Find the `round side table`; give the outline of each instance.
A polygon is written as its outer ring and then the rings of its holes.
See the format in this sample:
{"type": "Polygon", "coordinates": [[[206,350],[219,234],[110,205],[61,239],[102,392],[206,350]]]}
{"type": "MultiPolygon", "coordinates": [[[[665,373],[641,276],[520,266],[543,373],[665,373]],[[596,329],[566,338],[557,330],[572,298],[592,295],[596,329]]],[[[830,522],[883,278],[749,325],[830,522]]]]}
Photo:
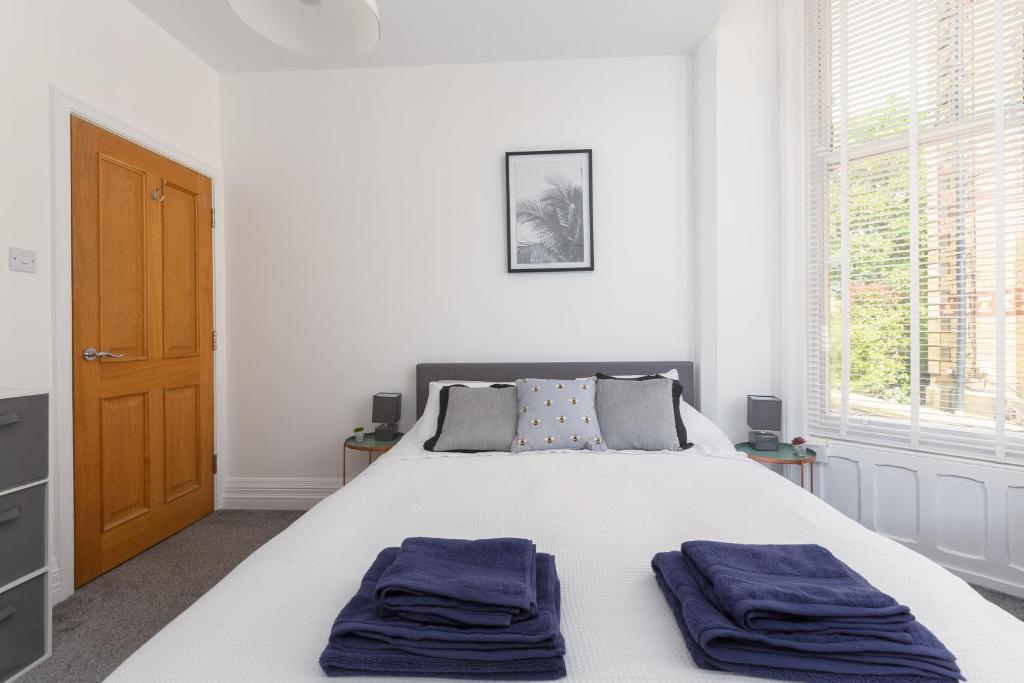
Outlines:
{"type": "Polygon", "coordinates": [[[342,486],[347,485],[347,450],[366,452],[368,460],[368,467],[373,461],[375,456],[388,451],[402,438],[403,433],[396,433],[394,438],[390,440],[379,440],[371,433],[367,433],[361,442],[357,441],[354,435],[345,439],[342,454],[343,467],[342,486]]]}
{"type": "Polygon", "coordinates": [[[803,456],[797,455],[792,445],[787,443],[780,443],[777,450],[771,451],[755,450],[750,442],[743,442],[735,445],[736,449],[746,454],[748,458],[766,464],[797,464],[800,468],[800,486],[804,488],[804,464],[810,464],[810,492],[814,493],[814,483],[813,464],[816,460],[816,454],[813,449],[807,448],[803,456]]]}

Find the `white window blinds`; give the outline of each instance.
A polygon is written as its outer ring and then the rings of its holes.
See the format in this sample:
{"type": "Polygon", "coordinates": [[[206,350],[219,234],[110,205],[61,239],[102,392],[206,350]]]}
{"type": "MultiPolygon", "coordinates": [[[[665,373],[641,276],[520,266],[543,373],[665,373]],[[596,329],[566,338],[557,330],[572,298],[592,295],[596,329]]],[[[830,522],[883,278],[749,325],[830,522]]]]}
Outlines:
{"type": "Polygon", "coordinates": [[[810,337],[808,362],[810,426],[819,435],[994,459],[1024,456],[1024,0],[807,0],[809,112],[808,292],[810,337]]]}

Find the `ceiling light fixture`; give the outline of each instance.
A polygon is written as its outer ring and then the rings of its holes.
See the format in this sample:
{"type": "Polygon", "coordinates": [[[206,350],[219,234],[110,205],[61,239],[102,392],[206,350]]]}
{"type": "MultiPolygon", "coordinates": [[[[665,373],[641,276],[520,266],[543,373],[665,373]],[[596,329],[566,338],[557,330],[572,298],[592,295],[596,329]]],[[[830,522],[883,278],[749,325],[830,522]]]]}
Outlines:
{"type": "Polygon", "coordinates": [[[366,53],[376,45],[380,37],[380,18],[376,0],[227,0],[228,4],[239,18],[251,28],[273,42],[293,51],[311,55],[349,55],[366,53]]]}

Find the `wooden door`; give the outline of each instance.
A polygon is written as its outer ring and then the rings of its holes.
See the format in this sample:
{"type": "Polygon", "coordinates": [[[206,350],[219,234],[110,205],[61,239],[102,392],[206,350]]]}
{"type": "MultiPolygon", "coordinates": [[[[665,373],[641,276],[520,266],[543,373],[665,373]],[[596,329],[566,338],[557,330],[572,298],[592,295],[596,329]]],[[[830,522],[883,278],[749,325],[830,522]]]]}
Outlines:
{"type": "Polygon", "coordinates": [[[213,511],[213,432],[212,223],[210,179],[87,122],[72,117],[72,246],[75,520],[75,586],[83,584],[213,511]],[[86,348],[115,355],[88,360],[82,355],[86,348]]]}

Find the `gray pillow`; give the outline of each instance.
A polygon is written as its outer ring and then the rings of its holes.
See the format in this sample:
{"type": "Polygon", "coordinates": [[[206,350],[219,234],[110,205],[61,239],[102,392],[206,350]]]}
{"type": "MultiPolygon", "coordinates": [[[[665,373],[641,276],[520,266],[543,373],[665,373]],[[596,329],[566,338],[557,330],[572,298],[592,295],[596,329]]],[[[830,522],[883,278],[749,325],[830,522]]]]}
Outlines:
{"type": "Polygon", "coordinates": [[[681,449],[673,406],[673,379],[654,378],[638,381],[631,379],[601,379],[597,383],[596,406],[607,446],[614,450],[643,450],[656,451],[681,449]]]}
{"type": "Polygon", "coordinates": [[[490,387],[472,388],[460,385],[447,386],[441,389],[437,433],[424,444],[424,449],[430,451],[457,452],[471,452],[508,451],[516,430],[517,420],[517,391],[515,386],[495,384],[490,387]]]}
{"type": "Polygon", "coordinates": [[[596,378],[552,380],[548,379],[517,379],[519,420],[511,450],[515,452],[543,450],[572,449],[607,450],[598,422],[595,401],[596,378]]]}

